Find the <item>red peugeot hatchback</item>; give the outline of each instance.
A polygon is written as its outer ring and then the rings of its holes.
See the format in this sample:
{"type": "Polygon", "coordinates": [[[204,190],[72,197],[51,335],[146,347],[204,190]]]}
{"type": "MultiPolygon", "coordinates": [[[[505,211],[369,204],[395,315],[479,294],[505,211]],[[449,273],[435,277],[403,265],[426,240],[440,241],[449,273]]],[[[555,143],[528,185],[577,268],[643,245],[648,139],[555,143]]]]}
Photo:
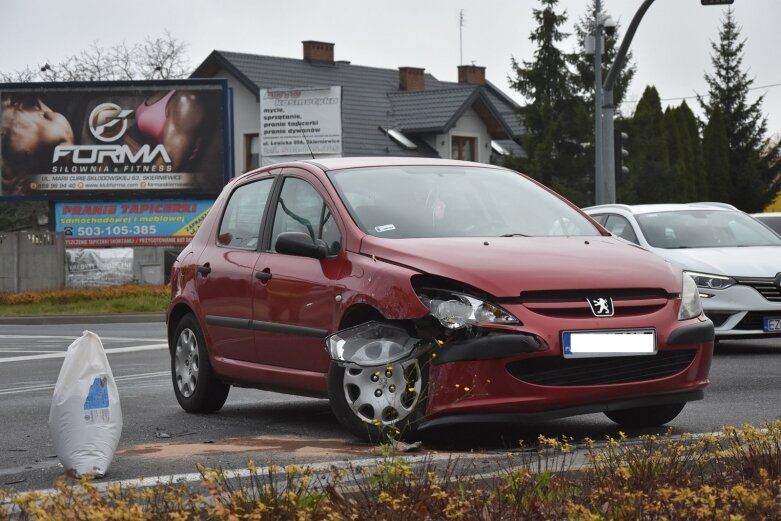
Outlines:
{"type": "Polygon", "coordinates": [[[172,267],[172,297],[167,319],[173,386],[178,403],[188,412],[214,412],[223,406],[232,385],[329,398],[334,414],[352,434],[376,441],[392,434],[408,438],[428,427],[461,422],[528,422],[600,411],[623,426],[657,426],[673,420],[688,401],[702,398],[713,353],[713,325],[703,314],[694,280],[655,255],[614,237],[569,202],[525,176],[503,168],[459,161],[389,158],[348,158],[305,161],[271,166],[237,177],[226,186],[195,236],[172,267]]]}

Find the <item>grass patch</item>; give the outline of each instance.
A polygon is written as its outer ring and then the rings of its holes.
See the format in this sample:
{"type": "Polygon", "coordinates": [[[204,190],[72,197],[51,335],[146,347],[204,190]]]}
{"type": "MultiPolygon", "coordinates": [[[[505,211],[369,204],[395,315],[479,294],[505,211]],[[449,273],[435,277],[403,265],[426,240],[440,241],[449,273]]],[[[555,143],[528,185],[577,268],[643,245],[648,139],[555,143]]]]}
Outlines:
{"type": "Polygon", "coordinates": [[[55,314],[91,314],[165,312],[170,298],[170,287],[161,285],[126,285],[114,287],[52,290],[34,292],[0,293],[0,316],[38,315],[55,314]]]}
{"type": "Polygon", "coordinates": [[[297,520],[549,520],[616,521],[751,520],[781,519],[781,420],[755,427],[724,428],[721,436],[643,436],[639,440],[609,439],[599,443],[587,441],[579,448],[587,454],[588,465],[574,470],[571,440],[542,439],[535,450],[509,454],[506,470],[488,477],[467,473],[453,460],[436,465],[432,459],[416,465],[386,449],[376,466],[333,468],[325,474],[300,466],[258,468],[249,461],[247,477],[239,479],[217,469],[199,468],[202,478],[200,488],[182,484],[162,484],[150,488],[120,487],[117,483],[101,489],[86,478],[73,486],[59,481],[54,494],[0,492],[0,521],[52,519],[297,520]]]}

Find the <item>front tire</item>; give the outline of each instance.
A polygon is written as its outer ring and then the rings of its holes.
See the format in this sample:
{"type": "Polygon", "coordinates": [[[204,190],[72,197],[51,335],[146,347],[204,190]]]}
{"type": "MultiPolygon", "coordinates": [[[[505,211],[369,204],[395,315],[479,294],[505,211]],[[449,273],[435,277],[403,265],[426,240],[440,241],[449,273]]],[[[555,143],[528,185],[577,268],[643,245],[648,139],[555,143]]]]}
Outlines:
{"type": "Polygon", "coordinates": [[[197,320],[193,314],[187,314],[181,318],[176,327],[173,346],[171,346],[171,369],[174,392],[178,402],[185,411],[192,413],[214,413],[222,407],[227,399],[230,386],[223,383],[215,376],[210,366],[206,344],[203,333],[197,320]]]}
{"type": "Polygon", "coordinates": [[[419,359],[411,359],[393,364],[368,368],[342,367],[332,362],[329,370],[328,383],[329,398],[332,410],[341,424],[357,437],[375,443],[386,442],[392,439],[410,440],[416,438],[417,426],[425,409],[427,386],[427,371],[419,359]]]}
{"type": "Polygon", "coordinates": [[[604,413],[609,419],[622,426],[635,428],[650,427],[658,427],[670,422],[683,410],[686,402],[682,403],[677,403],[610,411],[604,413]]]}

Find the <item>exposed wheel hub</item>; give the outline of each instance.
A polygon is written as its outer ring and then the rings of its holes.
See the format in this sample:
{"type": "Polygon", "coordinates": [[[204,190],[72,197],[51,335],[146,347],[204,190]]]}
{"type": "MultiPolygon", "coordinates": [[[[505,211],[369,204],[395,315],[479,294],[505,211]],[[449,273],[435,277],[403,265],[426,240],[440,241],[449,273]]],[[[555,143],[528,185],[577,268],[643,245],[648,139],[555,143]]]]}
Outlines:
{"type": "Polygon", "coordinates": [[[420,401],[422,385],[420,368],[416,360],[409,360],[390,366],[370,368],[361,368],[349,367],[345,369],[343,386],[347,403],[358,418],[365,422],[377,425],[391,425],[409,416],[420,401]]]}

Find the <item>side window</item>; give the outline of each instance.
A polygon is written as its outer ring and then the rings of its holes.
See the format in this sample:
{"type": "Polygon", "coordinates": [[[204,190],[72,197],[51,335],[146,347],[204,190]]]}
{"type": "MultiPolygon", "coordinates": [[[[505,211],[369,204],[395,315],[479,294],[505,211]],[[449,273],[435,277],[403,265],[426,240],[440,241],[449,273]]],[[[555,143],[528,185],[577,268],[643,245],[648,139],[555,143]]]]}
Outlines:
{"type": "Polygon", "coordinates": [[[597,221],[600,225],[604,226],[607,218],[607,214],[598,214],[594,215],[591,215],[592,218],[597,221]]]}
{"type": "Polygon", "coordinates": [[[252,250],[257,249],[262,218],[274,180],[269,178],[246,184],[237,188],[230,197],[223,215],[217,239],[218,245],[252,250]]]}
{"type": "Polygon", "coordinates": [[[284,182],[275,213],[271,244],[274,251],[277,238],[281,233],[293,231],[306,233],[314,239],[322,239],[328,247],[328,255],[335,255],[340,251],[342,239],[340,232],[331,211],[315,188],[307,182],[301,179],[293,177],[287,177],[284,182]]]}
{"type": "Polygon", "coordinates": [[[629,221],[624,217],[619,215],[611,214],[607,218],[604,226],[613,234],[626,240],[639,245],[638,239],[629,221]]]}

